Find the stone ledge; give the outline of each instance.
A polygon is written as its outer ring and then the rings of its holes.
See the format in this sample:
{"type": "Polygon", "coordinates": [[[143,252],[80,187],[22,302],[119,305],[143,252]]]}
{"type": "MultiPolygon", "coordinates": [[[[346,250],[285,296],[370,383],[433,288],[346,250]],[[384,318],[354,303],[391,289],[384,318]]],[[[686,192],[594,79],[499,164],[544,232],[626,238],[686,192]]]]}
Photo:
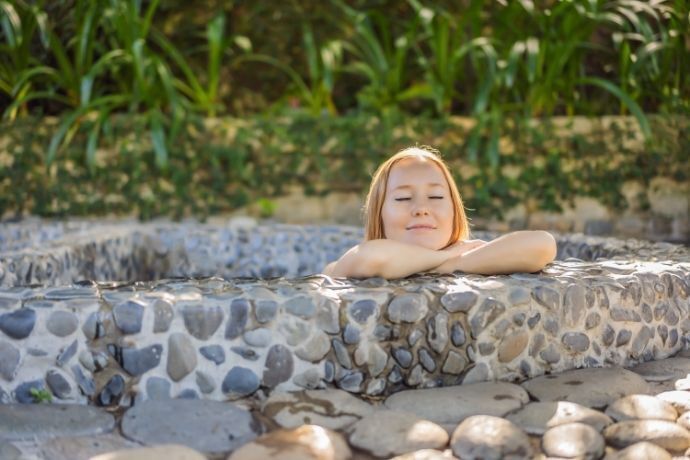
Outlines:
{"type": "MultiPolygon", "coordinates": [[[[345,280],[316,275],[289,279],[222,278],[172,279],[144,282],[87,282],[58,286],[17,286],[0,288],[0,401],[32,402],[31,387],[52,392],[55,401],[129,406],[135,399],[183,398],[238,399],[253,393],[333,386],[374,397],[409,388],[426,388],[495,379],[518,380],[579,367],[626,366],[671,355],[687,345],[690,332],[690,260],[686,247],[570,235],[558,237],[560,258],[541,273],[488,277],[475,275],[417,276],[392,282],[381,279],[345,280]]],[[[357,229],[278,226],[241,229],[207,226],[157,226],[148,229],[136,226],[117,235],[98,230],[104,250],[84,253],[109,267],[109,275],[118,276],[117,263],[134,243],[146,242],[146,249],[163,261],[180,261],[180,266],[147,266],[153,271],[218,269],[231,252],[235,258],[224,266],[230,272],[262,270],[256,264],[263,256],[271,270],[311,270],[358,238],[357,229]]],[[[53,241],[47,250],[4,252],[1,259],[37,263],[68,245],[53,241]]],[[[99,247],[81,234],[81,248],[99,247]]],[[[59,281],[64,274],[57,271],[52,279],[59,281]]]]}

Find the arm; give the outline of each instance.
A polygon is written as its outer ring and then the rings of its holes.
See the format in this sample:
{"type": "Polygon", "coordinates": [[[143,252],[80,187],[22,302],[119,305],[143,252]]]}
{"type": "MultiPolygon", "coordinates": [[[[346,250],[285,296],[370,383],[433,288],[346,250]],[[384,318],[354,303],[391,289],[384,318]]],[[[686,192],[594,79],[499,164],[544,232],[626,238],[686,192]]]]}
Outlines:
{"type": "Polygon", "coordinates": [[[490,275],[499,274],[508,274],[518,272],[525,272],[529,273],[539,271],[555,259],[557,249],[555,239],[550,233],[543,231],[518,231],[504,235],[481,246],[451,259],[437,267],[434,271],[440,273],[451,273],[457,270],[467,273],[490,275]]]}
{"type": "Polygon", "coordinates": [[[405,277],[415,273],[426,271],[437,267],[460,253],[457,245],[443,250],[434,250],[387,239],[379,239],[364,242],[350,249],[337,261],[328,265],[324,270],[324,274],[337,277],[353,277],[362,278],[376,276],[380,276],[388,279],[405,277]]]}

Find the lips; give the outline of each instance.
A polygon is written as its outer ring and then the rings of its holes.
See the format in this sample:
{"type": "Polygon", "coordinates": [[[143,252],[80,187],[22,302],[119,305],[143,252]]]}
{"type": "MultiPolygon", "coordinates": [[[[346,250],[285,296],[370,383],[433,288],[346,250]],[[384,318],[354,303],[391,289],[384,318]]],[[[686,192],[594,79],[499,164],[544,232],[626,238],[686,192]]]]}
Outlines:
{"type": "Polygon", "coordinates": [[[409,227],[407,227],[407,230],[426,229],[431,230],[436,228],[432,225],[428,224],[416,224],[409,227]]]}

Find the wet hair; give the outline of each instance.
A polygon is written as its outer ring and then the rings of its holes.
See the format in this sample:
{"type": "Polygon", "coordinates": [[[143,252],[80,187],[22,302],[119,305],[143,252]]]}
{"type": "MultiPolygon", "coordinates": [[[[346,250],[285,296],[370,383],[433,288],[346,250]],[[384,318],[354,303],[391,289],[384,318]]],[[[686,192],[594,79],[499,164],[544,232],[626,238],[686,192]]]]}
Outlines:
{"type": "Polygon", "coordinates": [[[365,241],[369,240],[386,238],[383,225],[382,210],[386,195],[386,190],[391,170],[395,164],[402,160],[409,158],[421,159],[430,161],[437,165],[443,174],[449,186],[454,214],[452,234],[445,247],[470,237],[469,222],[466,216],[461,196],[448,168],[437,150],[427,146],[419,146],[404,149],[396,153],[379,166],[373,175],[369,191],[364,206],[364,225],[365,241]]]}

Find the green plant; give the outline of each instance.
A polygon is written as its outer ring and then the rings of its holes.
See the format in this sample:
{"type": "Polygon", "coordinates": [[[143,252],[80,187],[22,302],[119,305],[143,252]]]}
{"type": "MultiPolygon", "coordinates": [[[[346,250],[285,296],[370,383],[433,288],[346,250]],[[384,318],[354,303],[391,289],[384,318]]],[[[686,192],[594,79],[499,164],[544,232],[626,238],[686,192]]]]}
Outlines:
{"type": "Polygon", "coordinates": [[[422,84],[412,84],[412,73],[410,67],[410,53],[417,31],[419,21],[415,16],[404,23],[402,34],[395,36],[391,22],[384,12],[371,11],[364,13],[349,7],[339,0],[334,0],[345,16],[346,37],[343,45],[350,54],[353,61],[344,66],[343,70],[360,75],[365,78],[367,82],[357,95],[360,106],[365,109],[384,114],[388,112],[398,110],[403,102],[426,95],[428,89],[422,84]]]}
{"type": "Polygon", "coordinates": [[[33,398],[35,403],[48,403],[52,402],[52,394],[47,389],[43,388],[30,388],[30,394],[33,398]]]}
{"type": "Polygon", "coordinates": [[[333,116],[338,112],[333,100],[333,92],[337,76],[341,69],[343,44],[338,40],[334,40],[319,46],[316,42],[312,27],[307,21],[302,24],[302,39],[307,65],[307,79],[303,78],[298,71],[274,57],[263,54],[251,53],[241,57],[237,60],[237,64],[246,61],[253,61],[268,64],[284,72],[291,80],[295,88],[298,101],[306,107],[311,114],[318,115],[326,111],[333,116]]]}

